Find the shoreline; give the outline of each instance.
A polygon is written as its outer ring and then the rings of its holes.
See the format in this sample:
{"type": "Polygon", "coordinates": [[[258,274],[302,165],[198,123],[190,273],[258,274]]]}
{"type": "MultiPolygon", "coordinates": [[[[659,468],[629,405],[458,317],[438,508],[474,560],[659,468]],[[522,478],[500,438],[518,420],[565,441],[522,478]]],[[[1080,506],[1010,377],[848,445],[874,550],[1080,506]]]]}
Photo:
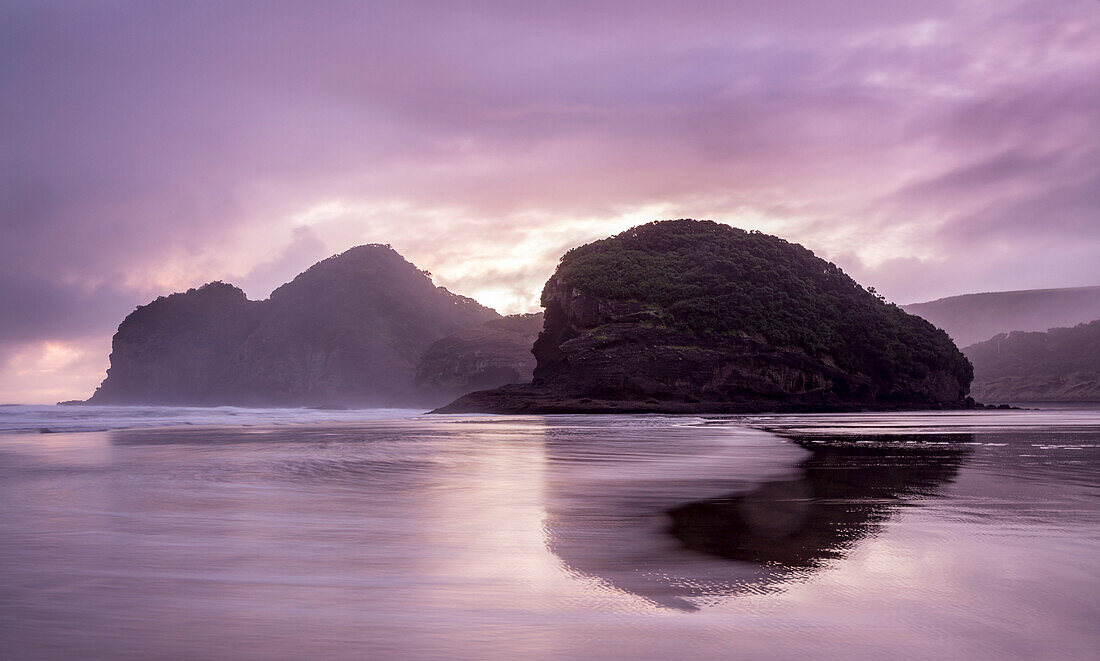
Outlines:
{"type": "Polygon", "coordinates": [[[428,414],[458,414],[483,413],[503,415],[548,414],[681,414],[702,415],[713,414],[802,413],[848,413],[959,410],[1010,410],[1020,408],[1009,404],[983,404],[970,399],[949,403],[907,401],[880,405],[840,401],[819,402],[807,401],[780,401],[765,399],[750,399],[739,401],[662,401],[654,398],[640,399],[604,399],[592,397],[580,397],[537,388],[525,384],[469,393],[444,406],[431,410],[428,414]]]}

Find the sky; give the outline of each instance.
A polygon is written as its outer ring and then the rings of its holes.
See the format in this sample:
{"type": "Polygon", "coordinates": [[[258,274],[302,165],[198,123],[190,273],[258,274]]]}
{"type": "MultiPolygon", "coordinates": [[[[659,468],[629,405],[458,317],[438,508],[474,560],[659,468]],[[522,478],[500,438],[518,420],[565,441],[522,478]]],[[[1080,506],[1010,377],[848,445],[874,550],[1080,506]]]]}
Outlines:
{"type": "Polygon", "coordinates": [[[900,304],[971,292],[1100,284],[1100,3],[1096,0],[839,1],[519,2],[28,2],[0,0],[0,402],[48,402],[89,396],[107,369],[111,335],[128,312],[156,297],[221,279],[259,299],[316,261],[364,242],[388,243],[447,288],[507,313],[537,310],[539,292],[564,250],[651,220],[692,216],[772,233],[804,245],[900,304]]]}

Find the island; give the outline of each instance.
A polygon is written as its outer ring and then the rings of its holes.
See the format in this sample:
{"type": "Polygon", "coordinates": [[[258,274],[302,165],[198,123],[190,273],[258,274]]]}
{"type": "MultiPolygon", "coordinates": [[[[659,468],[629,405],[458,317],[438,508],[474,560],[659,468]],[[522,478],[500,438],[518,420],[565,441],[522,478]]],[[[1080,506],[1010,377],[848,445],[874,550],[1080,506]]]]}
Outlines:
{"type": "Polygon", "coordinates": [[[945,408],[966,406],[974,368],[944,332],[860,286],[838,267],[783,239],[710,221],[683,219],[652,222],[568,251],[543,289],[544,326],[532,349],[536,362],[532,383],[472,392],[435,411],[441,413],[593,413],[616,412],[719,413],[945,408]]]}

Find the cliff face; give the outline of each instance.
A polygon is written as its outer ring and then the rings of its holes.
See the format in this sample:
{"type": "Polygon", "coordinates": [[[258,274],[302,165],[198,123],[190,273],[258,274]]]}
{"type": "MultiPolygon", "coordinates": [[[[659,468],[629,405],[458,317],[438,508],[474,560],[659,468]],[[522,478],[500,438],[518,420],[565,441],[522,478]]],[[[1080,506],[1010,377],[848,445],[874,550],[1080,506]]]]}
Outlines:
{"type": "Polygon", "coordinates": [[[544,288],[545,327],[532,349],[537,361],[532,385],[469,394],[442,411],[760,411],[955,406],[965,398],[971,376],[970,365],[942,331],[863,290],[836,267],[781,239],[703,221],[660,221],[569,252],[544,288]]]}
{"type": "Polygon", "coordinates": [[[530,350],[542,327],[543,314],[514,315],[490,321],[477,328],[465,330],[448,336],[431,344],[418,361],[413,386],[425,396],[442,403],[468,392],[497,387],[507,384],[530,383],[536,360],[530,350]]]}
{"type": "Polygon", "coordinates": [[[242,290],[226,283],[214,282],[202,287],[160,298],[138,308],[123,321],[113,339],[108,376],[89,401],[93,403],[125,403],[129,404],[218,402],[231,397],[237,378],[233,359],[238,348],[260,323],[262,303],[248,300],[242,290]]]}
{"type": "Polygon", "coordinates": [[[157,300],[126,317],[114,338],[109,375],[91,399],[90,403],[118,403],[283,405],[356,404],[397,405],[416,401],[411,386],[416,360],[432,342],[450,334],[500,317],[494,311],[433,285],[429,278],[387,246],[360,246],[319,263],[275,291],[267,301],[248,301],[241,290],[219,282],[157,300]]]}
{"type": "Polygon", "coordinates": [[[1100,402],[1100,320],[1068,328],[1053,328],[1046,332],[1016,332],[998,335],[989,340],[969,346],[964,351],[973,362],[975,370],[974,394],[987,402],[1100,402]]]}
{"type": "Polygon", "coordinates": [[[568,284],[552,280],[547,287],[547,331],[537,340],[534,351],[538,363],[534,376],[536,385],[573,391],[587,398],[697,402],[738,402],[769,407],[768,401],[784,405],[829,406],[872,406],[876,403],[914,404],[955,402],[966,395],[959,379],[942,371],[931,371],[919,377],[905,376],[890,382],[877,382],[871,375],[839,369],[830,358],[815,358],[801,348],[775,345],[755,335],[701,336],[673,327],[665,310],[640,303],[597,299],[568,284]]]}

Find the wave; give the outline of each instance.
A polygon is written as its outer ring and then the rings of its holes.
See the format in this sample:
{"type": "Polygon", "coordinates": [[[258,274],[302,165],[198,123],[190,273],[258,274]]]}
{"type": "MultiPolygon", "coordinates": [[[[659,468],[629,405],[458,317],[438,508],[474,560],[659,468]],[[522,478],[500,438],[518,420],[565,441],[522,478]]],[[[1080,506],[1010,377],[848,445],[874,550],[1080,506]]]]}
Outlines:
{"type": "Polygon", "coordinates": [[[68,406],[46,405],[0,405],[0,432],[68,433],[156,427],[187,426],[236,426],[313,424],[320,423],[352,423],[370,420],[411,417],[424,412],[418,409],[373,409],[323,410],[303,408],[185,407],[157,406],[68,406]]]}

